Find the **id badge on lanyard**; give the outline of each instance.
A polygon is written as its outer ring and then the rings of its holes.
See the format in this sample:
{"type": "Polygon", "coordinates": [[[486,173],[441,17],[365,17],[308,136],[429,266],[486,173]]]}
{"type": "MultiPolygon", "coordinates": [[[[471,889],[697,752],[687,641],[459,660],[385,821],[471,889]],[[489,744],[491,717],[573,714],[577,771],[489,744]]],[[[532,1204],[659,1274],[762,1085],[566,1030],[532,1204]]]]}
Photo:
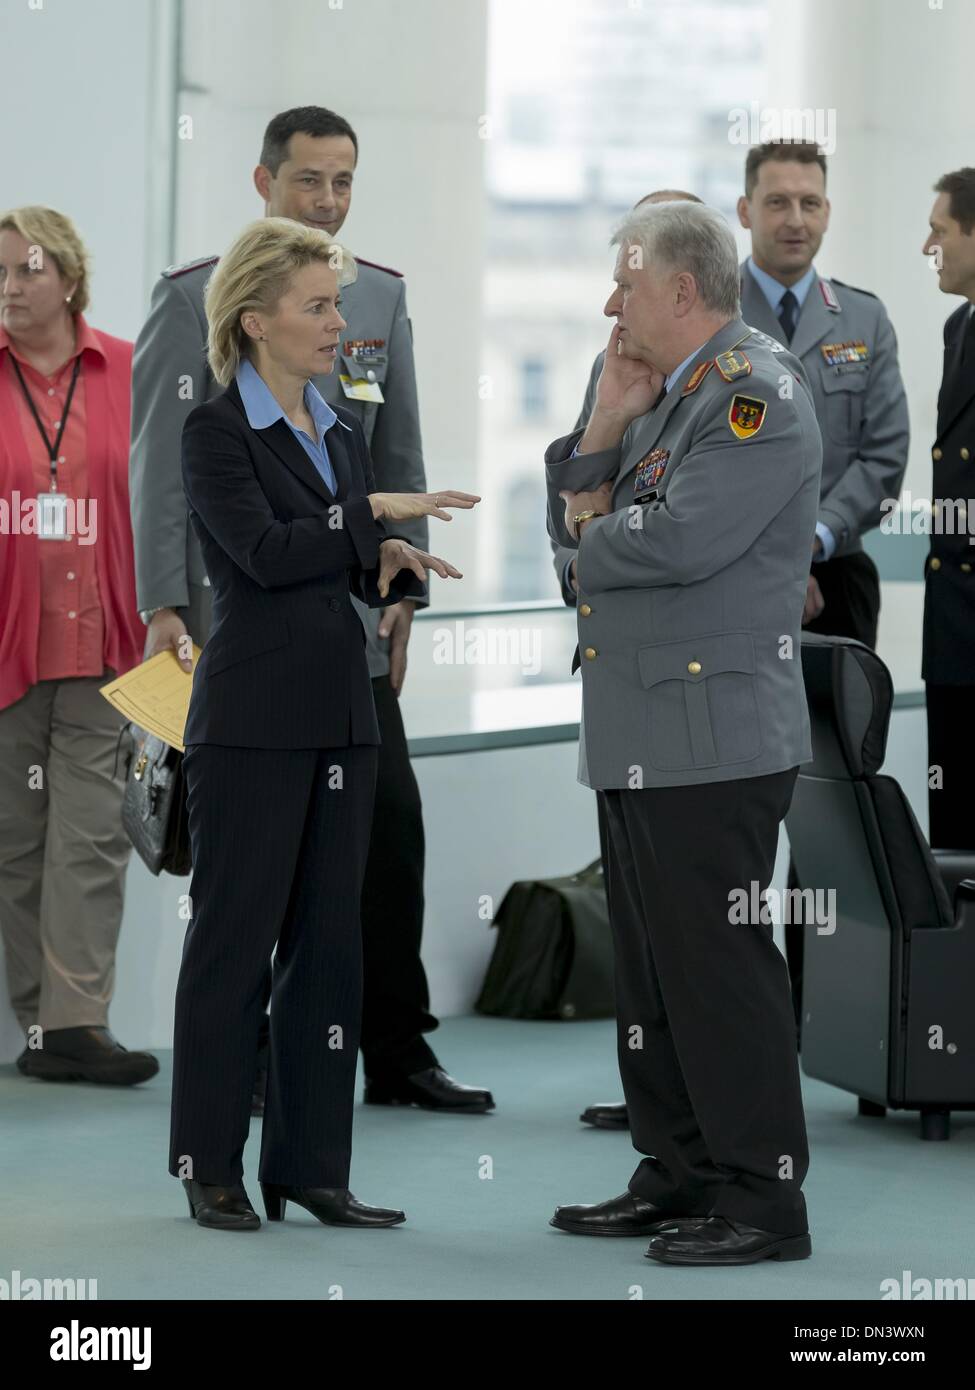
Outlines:
{"type": "Polygon", "coordinates": [[[68,540],[67,517],[68,494],[53,491],[38,494],[37,527],[36,534],[38,539],[47,540],[68,540]]]}
{"type": "Polygon", "coordinates": [[[52,444],[48,436],[15,357],[12,361],[22,392],[33,417],[50,459],[51,475],[51,489],[37,496],[37,518],[36,537],[42,540],[68,540],[68,495],[57,490],[57,470],[56,461],[67,422],[81,365],[80,356],[76,360],[56,439],[52,444]]]}

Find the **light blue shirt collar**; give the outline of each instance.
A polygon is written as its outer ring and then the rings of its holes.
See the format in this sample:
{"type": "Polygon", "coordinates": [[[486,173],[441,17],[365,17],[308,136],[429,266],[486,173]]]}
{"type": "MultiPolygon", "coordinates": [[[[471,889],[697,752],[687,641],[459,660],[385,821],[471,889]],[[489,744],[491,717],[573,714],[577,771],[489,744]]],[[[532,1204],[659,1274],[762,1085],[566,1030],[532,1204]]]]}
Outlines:
{"type": "MultiPolygon", "coordinates": [[[[244,359],[239,366],[235,378],[249,424],[255,429],[265,429],[282,418],[295,431],[295,427],[287,417],[283,408],[249,359],[244,359]]],[[[304,403],[315,425],[318,447],[323,447],[325,433],[337,422],[348,429],[309,380],[304,387],[304,403]]]]}
{"type": "Polygon", "coordinates": [[[787,289],[791,289],[801,309],[805,299],[813,283],[818,277],[814,266],[811,266],[801,280],[791,286],[784,285],[767,272],[756,265],[750,255],[746,261],[747,268],[766,298],[770,306],[777,316],[780,303],[787,289]]]}

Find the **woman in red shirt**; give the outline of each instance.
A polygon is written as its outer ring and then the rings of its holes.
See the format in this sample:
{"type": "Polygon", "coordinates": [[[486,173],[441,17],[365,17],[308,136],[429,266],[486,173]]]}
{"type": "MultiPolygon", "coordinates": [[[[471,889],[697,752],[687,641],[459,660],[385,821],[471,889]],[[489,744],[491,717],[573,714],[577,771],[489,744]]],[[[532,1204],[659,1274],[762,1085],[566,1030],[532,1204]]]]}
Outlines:
{"type": "Polygon", "coordinates": [[[92,328],[82,314],[88,303],[87,254],[69,218],[49,208],[24,207],[0,216],[0,814],[0,918],[11,1004],[28,1040],[17,1066],[26,1076],[132,1084],[155,1074],[159,1065],[150,1054],[127,1052],[106,1027],[130,846],[120,821],[123,781],[113,773],[122,718],[99,694],[100,685],[140,663],[144,636],[136,605],[128,496],[131,344],[92,328]]]}

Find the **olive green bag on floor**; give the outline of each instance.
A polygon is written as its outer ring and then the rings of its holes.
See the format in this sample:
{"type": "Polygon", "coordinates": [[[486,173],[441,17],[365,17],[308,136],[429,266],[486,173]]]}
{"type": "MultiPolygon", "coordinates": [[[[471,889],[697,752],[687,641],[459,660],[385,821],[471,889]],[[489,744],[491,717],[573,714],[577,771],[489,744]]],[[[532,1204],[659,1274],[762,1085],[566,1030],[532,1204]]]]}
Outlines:
{"type": "Polygon", "coordinates": [[[475,1009],[485,1015],[530,1019],[590,1019],[614,1017],[613,950],[601,860],[596,860],[574,876],[513,884],[506,893],[492,924],[498,930],[498,938],[475,1009]]]}

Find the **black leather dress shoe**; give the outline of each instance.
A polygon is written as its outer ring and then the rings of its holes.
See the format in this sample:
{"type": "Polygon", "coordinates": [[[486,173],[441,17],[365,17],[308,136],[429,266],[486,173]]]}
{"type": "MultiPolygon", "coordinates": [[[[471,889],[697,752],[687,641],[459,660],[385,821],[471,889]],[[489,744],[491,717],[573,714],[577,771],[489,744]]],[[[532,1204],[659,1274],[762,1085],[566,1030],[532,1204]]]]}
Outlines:
{"type": "Polygon", "coordinates": [[[400,1079],[391,1081],[367,1079],[363,1101],[368,1104],[413,1105],[426,1109],[464,1113],[483,1113],[496,1107],[492,1094],[488,1090],[461,1084],[448,1075],[441,1066],[435,1066],[400,1079]]]}
{"type": "Polygon", "coordinates": [[[27,1075],[47,1080],[62,1081],[89,1081],[103,1084],[132,1085],[148,1080],[159,1071],[158,1059],[146,1052],[130,1052],[120,1044],[106,1026],[83,1026],[44,1031],[42,1049],[27,1049],[25,1069],[27,1075]]]}
{"type": "Polygon", "coordinates": [[[789,1236],[756,1228],[741,1222],[719,1217],[710,1217],[705,1221],[692,1224],[679,1220],[665,1223],[657,1230],[646,1251],[646,1257],[664,1263],[676,1265],[730,1265],[751,1264],[765,1259],[794,1260],[807,1258],[812,1253],[809,1232],[789,1236]]]}
{"type": "Polygon", "coordinates": [[[21,1054],[16,1058],[16,1065],[19,1072],[24,1075],[28,1075],[28,1062],[31,1050],[29,1047],[25,1047],[21,1054]]]}
{"type": "Polygon", "coordinates": [[[619,1129],[627,1129],[629,1125],[627,1106],[625,1102],[597,1103],[589,1106],[579,1117],[581,1121],[596,1127],[619,1129]]]}
{"type": "Polygon", "coordinates": [[[190,1213],[200,1226],[216,1229],[231,1230],[257,1230],[261,1224],[260,1219],[252,1206],[242,1185],[223,1186],[202,1183],[195,1180],[183,1179],[182,1183],[188,1199],[190,1213]]]}
{"type": "Polygon", "coordinates": [[[404,1211],[372,1206],[359,1202],[348,1189],[334,1188],[302,1188],[262,1182],[261,1187],[268,1221],[283,1221],[288,1199],[302,1206],[324,1224],[347,1227],[374,1228],[386,1228],[406,1221],[404,1211]]]}
{"type": "MultiPolygon", "coordinates": [[[[672,1223],[678,1217],[628,1192],[598,1204],[558,1206],[549,1224],[572,1234],[629,1237],[651,1234],[662,1224],[672,1223]]],[[[689,1213],[680,1219],[690,1222],[708,1219],[703,1215],[699,1216],[689,1213]]]]}

